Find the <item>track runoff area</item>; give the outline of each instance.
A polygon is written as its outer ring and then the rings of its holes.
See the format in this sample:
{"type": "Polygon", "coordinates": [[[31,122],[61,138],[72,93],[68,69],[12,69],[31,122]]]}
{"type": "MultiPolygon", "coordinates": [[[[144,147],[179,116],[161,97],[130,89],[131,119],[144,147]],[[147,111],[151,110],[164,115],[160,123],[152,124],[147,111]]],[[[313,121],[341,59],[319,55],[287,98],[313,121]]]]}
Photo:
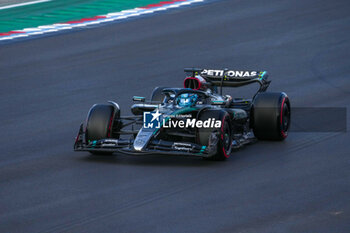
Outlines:
{"type": "Polygon", "coordinates": [[[82,1],[76,0],[71,1],[65,0],[61,1],[49,0],[38,0],[36,1],[19,1],[14,4],[4,4],[0,5],[0,34],[0,41],[6,41],[18,38],[25,38],[33,36],[47,34],[77,28],[82,28],[115,21],[124,20],[131,17],[135,17],[186,6],[205,1],[203,0],[175,0],[158,2],[154,0],[144,0],[132,1],[118,0],[82,1]]]}

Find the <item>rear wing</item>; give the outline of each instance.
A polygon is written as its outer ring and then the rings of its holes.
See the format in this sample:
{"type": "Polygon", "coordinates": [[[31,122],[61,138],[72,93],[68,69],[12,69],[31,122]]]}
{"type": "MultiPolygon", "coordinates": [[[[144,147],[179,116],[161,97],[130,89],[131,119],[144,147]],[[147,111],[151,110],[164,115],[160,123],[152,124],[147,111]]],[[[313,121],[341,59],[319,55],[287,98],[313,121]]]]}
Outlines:
{"type": "Polygon", "coordinates": [[[194,77],[199,75],[205,79],[209,83],[214,86],[223,87],[238,87],[246,85],[253,83],[259,83],[260,85],[258,92],[262,92],[267,89],[271,81],[267,80],[268,76],[267,71],[239,71],[226,69],[218,70],[211,69],[189,68],[185,68],[184,70],[187,75],[194,77]]]}

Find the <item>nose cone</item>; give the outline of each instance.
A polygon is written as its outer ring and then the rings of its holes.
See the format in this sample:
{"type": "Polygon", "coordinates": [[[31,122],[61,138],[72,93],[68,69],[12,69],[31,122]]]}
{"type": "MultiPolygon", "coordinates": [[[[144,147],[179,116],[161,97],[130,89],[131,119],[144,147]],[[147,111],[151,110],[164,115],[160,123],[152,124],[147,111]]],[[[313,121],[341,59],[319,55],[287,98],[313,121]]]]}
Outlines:
{"type": "Polygon", "coordinates": [[[136,151],[143,151],[147,146],[149,142],[152,137],[154,132],[157,129],[148,129],[142,128],[139,132],[134,141],[133,145],[133,149],[136,151]]]}

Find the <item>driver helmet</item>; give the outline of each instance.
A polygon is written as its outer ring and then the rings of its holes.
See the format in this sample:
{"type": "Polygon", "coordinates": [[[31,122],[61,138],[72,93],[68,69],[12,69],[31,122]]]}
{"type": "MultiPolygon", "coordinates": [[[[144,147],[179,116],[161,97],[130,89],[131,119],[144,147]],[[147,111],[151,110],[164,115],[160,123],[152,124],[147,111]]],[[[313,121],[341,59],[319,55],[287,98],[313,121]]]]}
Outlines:
{"type": "Polygon", "coordinates": [[[186,94],[181,94],[177,99],[177,104],[181,107],[188,107],[192,106],[197,102],[198,96],[197,94],[185,93],[186,94]]]}

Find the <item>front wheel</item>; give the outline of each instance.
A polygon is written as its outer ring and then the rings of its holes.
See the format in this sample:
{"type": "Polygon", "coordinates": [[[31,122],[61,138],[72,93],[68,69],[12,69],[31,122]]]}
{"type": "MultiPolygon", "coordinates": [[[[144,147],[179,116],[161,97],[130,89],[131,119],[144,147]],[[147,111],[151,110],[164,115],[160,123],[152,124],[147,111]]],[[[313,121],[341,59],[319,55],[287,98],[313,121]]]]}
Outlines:
{"type": "MultiPolygon", "coordinates": [[[[115,116],[119,114],[119,109],[115,110],[112,105],[104,104],[95,104],[90,110],[88,114],[86,122],[85,135],[85,139],[86,143],[91,143],[92,141],[109,138],[119,138],[119,135],[113,135],[113,125],[115,122],[115,116]]],[[[114,152],[94,151],[90,154],[99,155],[110,155],[114,152]]]]}
{"type": "Polygon", "coordinates": [[[210,160],[221,161],[227,159],[230,155],[232,148],[232,133],[230,121],[230,115],[226,111],[222,110],[206,110],[200,113],[199,119],[204,121],[208,119],[213,118],[221,121],[221,128],[198,128],[198,142],[203,146],[212,146],[211,143],[216,141],[216,150],[213,156],[208,158],[210,160]]]}

